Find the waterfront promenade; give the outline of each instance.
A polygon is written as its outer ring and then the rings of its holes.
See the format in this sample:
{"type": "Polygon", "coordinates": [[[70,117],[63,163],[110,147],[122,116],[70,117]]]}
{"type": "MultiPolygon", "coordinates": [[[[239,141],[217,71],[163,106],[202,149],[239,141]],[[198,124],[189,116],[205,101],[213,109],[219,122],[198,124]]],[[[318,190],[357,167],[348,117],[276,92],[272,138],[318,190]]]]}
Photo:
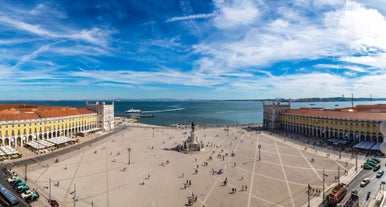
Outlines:
{"type": "MultiPolygon", "coordinates": [[[[306,190],[309,183],[314,189],[322,189],[322,169],[327,174],[325,187],[331,186],[335,181],[334,177],[338,175],[338,166],[340,166],[342,180],[349,176],[343,176],[344,169],[351,170],[355,167],[355,160],[345,154],[339,159],[333,155],[328,157],[324,151],[311,149],[287,139],[239,127],[198,128],[195,134],[207,145],[203,152],[184,154],[170,149],[185,140],[190,132],[190,128],[166,128],[148,127],[134,123],[129,128],[106,137],[97,142],[57,157],[59,162],[55,164],[54,159],[45,161],[28,167],[29,184],[37,188],[42,196],[38,203],[32,206],[48,206],[47,199],[49,195],[49,179],[51,179],[51,197],[59,201],[62,206],[74,206],[73,193],[76,187],[76,206],[179,206],[185,206],[193,194],[197,199],[192,206],[242,206],[246,207],[259,206],[286,206],[291,207],[304,206],[307,202],[306,190]],[[217,173],[220,169],[224,170],[222,174],[217,173]],[[130,166],[129,163],[129,152],[130,147],[130,166]]],[[[14,170],[23,178],[24,172],[24,166],[14,170]]],[[[315,203],[320,197],[314,193],[312,197],[315,203]]]]}

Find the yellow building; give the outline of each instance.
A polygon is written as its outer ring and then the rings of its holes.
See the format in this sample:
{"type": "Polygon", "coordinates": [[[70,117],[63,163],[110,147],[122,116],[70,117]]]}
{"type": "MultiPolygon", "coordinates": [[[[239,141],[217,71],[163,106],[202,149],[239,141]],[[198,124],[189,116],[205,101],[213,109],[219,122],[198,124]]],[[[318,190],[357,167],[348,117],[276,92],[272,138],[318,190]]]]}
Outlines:
{"type": "MultiPolygon", "coordinates": [[[[350,141],[362,141],[383,142],[384,137],[380,131],[380,125],[383,120],[386,120],[386,105],[359,105],[352,108],[329,109],[315,108],[310,108],[290,109],[290,107],[280,113],[276,114],[276,126],[269,129],[278,129],[310,136],[313,136],[325,138],[333,138],[344,139],[350,141]]],[[[273,104],[271,105],[264,105],[264,113],[273,110],[271,109],[279,106],[274,104],[273,104]]],[[[268,127],[267,123],[273,120],[267,120],[268,115],[264,117],[264,125],[267,129],[268,127]]]]}
{"type": "Polygon", "coordinates": [[[79,133],[86,131],[92,130],[97,128],[97,114],[84,108],[65,107],[53,106],[47,106],[24,104],[0,104],[0,146],[8,145],[13,147],[22,146],[26,143],[33,140],[42,140],[50,138],[62,136],[73,137],[79,133]]]}

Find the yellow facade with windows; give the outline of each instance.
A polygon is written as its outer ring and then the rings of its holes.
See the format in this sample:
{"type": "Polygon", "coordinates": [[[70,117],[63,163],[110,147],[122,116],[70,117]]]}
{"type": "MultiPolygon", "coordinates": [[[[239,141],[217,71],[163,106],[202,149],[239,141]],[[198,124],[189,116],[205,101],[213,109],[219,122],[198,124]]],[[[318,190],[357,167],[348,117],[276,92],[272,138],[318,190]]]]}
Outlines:
{"type": "Polygon", "coordinates": [[[383,142],[384,137],[380,130],[380,125],[383,120],[386,120],[386,105],[360,105],[355,107],[335,109],[309,108],[290,109],[290,104],[286,105],[274,103],[270,105],[264,104],[264,127],[270,129],[277,129],[290,132],[297,133],[309,136],[313,136],[325,138],[331,138],[344,139],[350,141],[360,141],[383,142]]]}
{"type": "Polygon", "coordinates": [[[80,133],[97,129],[98,122],[97,117],[98,119],[97,113],[83,108],[49,106],[45,106],[22,104],[0,104],[0,146],[7,145],[14,147],[22,146],[28,142],[34,140],[42,140],[62,136],[73,137],[80,133]]]}
{"type": "Polygon", "coordinates": [[[314,117],[310,114],[298,114],[291,112],[286,112],[280,115],[280,128],[287,131],[298,133],[306,135],[314,136],[326,138],[331,138],[346,139],[350,141],[364,141],[383,142],[383,136],[380,131],[380,125],[383,120],[359,119],[352,119],[342,118],[337,114],[336,118],[331,116],[329,117],[314,117]]]}

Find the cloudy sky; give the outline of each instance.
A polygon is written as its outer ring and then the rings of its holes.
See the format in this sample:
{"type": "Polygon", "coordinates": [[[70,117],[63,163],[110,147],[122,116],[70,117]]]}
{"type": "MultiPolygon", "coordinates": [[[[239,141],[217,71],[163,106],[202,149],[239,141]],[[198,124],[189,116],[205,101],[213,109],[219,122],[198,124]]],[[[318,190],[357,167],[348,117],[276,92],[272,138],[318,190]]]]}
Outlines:
{"type": "Polygon", "coordinates": [[[0,100],[21,99],[84,99],[165,98],[188,99],[230,99],[291,98],[344,96],[369,97],[386,97],[386,1],[382,0],[169,0],[93,0],[53,0],[45,1],[1,0],[0,8],[0,100]]]}

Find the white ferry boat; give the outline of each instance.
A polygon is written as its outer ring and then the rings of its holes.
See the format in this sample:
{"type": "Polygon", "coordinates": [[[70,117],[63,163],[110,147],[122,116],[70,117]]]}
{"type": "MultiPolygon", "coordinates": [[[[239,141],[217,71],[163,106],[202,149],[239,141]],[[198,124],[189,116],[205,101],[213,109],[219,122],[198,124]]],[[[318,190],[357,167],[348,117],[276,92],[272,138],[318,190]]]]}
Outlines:
{"type": "Polygon", "coordinates": [[[126,113],[140,113],[143,112],[139,109],[134,109],[132,108],[128,110],[127,109],[126,113]]]}

